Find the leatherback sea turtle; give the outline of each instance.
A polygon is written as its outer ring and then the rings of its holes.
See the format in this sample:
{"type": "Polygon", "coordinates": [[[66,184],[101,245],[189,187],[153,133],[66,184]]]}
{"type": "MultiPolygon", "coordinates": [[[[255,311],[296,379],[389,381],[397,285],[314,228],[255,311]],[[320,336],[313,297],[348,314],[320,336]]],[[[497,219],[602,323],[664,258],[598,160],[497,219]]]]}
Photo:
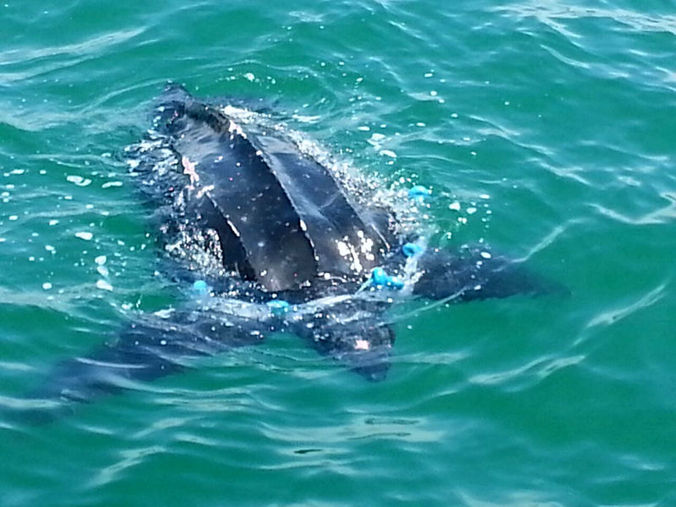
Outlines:
{"type": "Polygon", "coordinates": [[[233,346],[257,343],[273,332],[291,332],[301,337],[322,354],[333,357],[370,380],[381,380],[387,372],[395,333],[383,314],[402,293],[436,300],[463,301],[544,291],[544,284],[515,263],[472,247],[458,252],[426,248],[415,232],[391,209],[347,188],[350,180],[320,162],[287,130],[249,111],[195,99],[180,86],[170,85],[161,96],[152,127],[144,140],[126,150],[132,174],[156,211],[160,240],[170,259],[178,259],[171,271],[190,288],[188,302],[171,311],[139,318],[110,342],[85,357],[64,361],[38,395],[63,400],[90,400],[98,394],[118,390],[136,381],[150,380],[182,368],[186,358],[215,353],[233,346]]]}

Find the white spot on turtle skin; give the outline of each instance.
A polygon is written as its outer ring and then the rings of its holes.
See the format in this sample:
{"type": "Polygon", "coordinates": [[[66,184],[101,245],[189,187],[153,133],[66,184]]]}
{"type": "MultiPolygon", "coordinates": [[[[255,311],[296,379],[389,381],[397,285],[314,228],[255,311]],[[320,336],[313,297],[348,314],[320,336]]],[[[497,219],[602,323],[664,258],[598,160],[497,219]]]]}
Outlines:
{"type": "Polygon", "coordinates": [[[203,197],[205,194],[214,190],[214,185],[208,185],[210,186],[205,186],[199,189],[197,193],[196,197],[199,198],[203,197]]]}
{"type": "Polygon", "coordinates": [[[247,138],[246,134],[244,132],[238,124],[230,118],[229,119],[228,131],[231,135],[232,136],[236,134],[245,139],[247,138]]]}
{"type": "Polygon", "coordinates": [[[196,164],[192,162],[184,155],[181,160],[182,165],[184,169],[183,173],[189,175],[191,183],[195,183],[199,181],[199,176],[196,171],[196,164]]]}
{"type": "Polygon", "coordinates": [[[479,254],[485,259],[490,259],[492,256],[489,252],[485,251],[483,251],[479,254]]]}
{"type": "Polygon", "coordinates": [[[368,350],[370,349],[370,345],[368,341],[363,339],[357,339],[354,343],[354,349],[357,350],[368,350]]]}
{"type": "Polygon", "coordinates": [[[241,235],[239,231],[233,223],[228,220],[227,223],[236,237],[240,237],[241,235]]]}
{"type": "Polygon", "coordinates": [[[50,290],[52,288],[52,284],[48,282],[46,282],[42,284],[42,288],[45,290],[50,290]]]}
{"type": "Polygon", "coordinates": [[[350,255],[350,249],[348,245],[345,242],[341,241],[337,241],[337,245],[339,254],[343,257],[346,257],[350,255]]]}
{"type": "Polygon", "coordinates": [[[299,222],[300,229],[304,232],[308,231],[307,230],[307,226],[305,222],[301,219],[299,222]]]}
{"type": "Polygon", "coordinates": [[[92,239],[94,235],[90,232],[79,231],[81,232],[76,232],[74,235],[79,238],[83,240],[88,241],[92,239]]]}
{"type": "Polygon", "coordinates": [[[460,211],[461,207],[460,203],[457,200],[449,205],[449,209],[456,211],[460,211]]]}
{"type": "Polygon", "coordinates": [[[100,266],[104,265],[106,263],[107,259],[108,258],[104,255],[100,255],[102,256],[97,256],[95,259],[95,263],[100,266]]]}
{"type": "Polygon", "coordinates": [[[381,150],[380,153],[382,155],[387,156],[391,158],[397,158],[397,154],[393,151],[391,150],[381,150]]]}
{"type": "Polygon", "coordinates": [[[372,238],[365,238],[361,243],[361,252],[364,254],[371,254],[372,251],[374,246],[374,242],[373,242],[372,238]]]}

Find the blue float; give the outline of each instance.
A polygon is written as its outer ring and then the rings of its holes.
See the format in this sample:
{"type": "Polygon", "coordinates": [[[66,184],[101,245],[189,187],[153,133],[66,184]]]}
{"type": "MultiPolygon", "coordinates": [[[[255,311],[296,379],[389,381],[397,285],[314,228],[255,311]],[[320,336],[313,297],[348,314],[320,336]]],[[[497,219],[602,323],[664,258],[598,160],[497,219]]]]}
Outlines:
{"type": "Polygon", "coordinates": [[[199,295],[205,295],[209,293],[210,288],[207,283],[203,280],[196,280],[193,284],[192,288],[194,292],[198,294],[199,295]]]}
{"type": "Polygon", "coordinates": [[[276,316],[280,316],[286,314],[290,309],[290,305],[287,301],[281,300],[271,300],[266,303],[272,314],[276,316]]]}
{"type": "Polygon", "coordinates": [[[387,288],[394,289],[398,290],[404,288],[404,282],[397,277],[389,276],[383,268],[377,267],[372,270],[371,277],[371,283],[374,287],[379,288],[387,288]]]}
{"type": "Polygon", "coordinates": [[[405,256],[409,258],[418,255],[423,252],[423,247],[417,244],[408,242],[402,246],[402,252],[405,256]]]}
{"type": "Polygon", "coordinates": [[[433,193],[430,189],[421,185],[416,185],[409,189],[408,194],[409,198],[420,200],[424,200],[424,198],[428,197],[433,193]]]}

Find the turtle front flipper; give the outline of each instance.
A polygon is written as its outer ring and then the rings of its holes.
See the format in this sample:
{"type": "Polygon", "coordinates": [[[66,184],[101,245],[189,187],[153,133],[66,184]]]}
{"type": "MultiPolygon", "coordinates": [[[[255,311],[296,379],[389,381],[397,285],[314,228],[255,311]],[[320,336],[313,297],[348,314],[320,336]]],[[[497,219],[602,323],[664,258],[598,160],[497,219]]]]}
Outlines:
{"type": "Polygon", "coordinates": [[[520,294],[525,295],[568,294],[569,290],[563,286],[533,272],[521,263],[502,256],[496,256],[482,248],[469,248],[454,253],[441,249],[431,249],[424,252],[418,260],[418,269],[422,272],[414,287],[413,294],[435,300],[449,299],[463,302],[493,298],[504,298],[520,294]]]}

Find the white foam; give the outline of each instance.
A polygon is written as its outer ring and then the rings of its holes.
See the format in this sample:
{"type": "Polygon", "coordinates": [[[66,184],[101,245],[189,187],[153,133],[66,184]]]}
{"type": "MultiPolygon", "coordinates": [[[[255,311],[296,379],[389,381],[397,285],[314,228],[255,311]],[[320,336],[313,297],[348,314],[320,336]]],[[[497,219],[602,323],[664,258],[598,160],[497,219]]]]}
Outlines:
{"type": "Polygon", "coordinates": [[[90,184],[91,184],[91,180],[78,175],[69,175],[65,178],[70,182],[73,183],[78,186],[86,186],[90,184]]]}
{"type": "Polygon", "coordinates": [[[113,291],[113,288],[111,284],[104,280],[101,279],[96,282],[96,287],[99,289],[109,291],[113,291]]]}

